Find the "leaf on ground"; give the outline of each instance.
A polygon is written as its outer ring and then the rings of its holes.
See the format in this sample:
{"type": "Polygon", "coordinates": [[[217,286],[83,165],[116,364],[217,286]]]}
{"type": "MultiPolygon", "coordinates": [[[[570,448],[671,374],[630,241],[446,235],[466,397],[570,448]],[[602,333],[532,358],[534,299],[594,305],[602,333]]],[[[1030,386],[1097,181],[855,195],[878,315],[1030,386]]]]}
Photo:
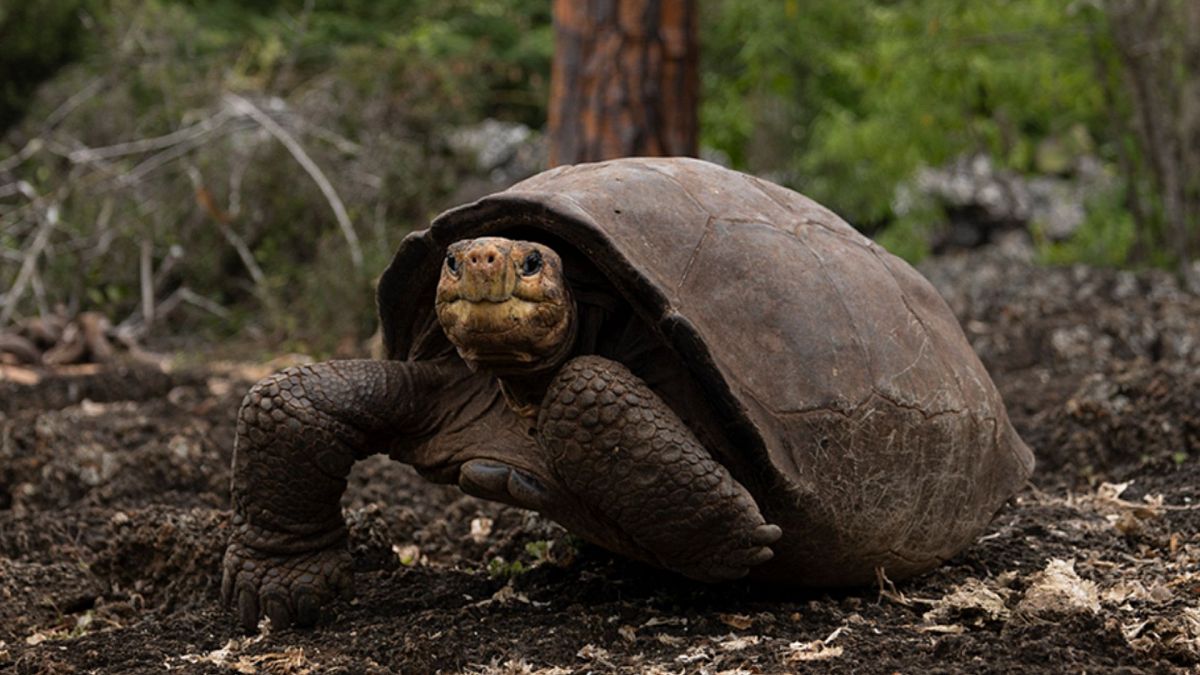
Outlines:
{"type": "Polygon", "coordinates": [[[470,523],[470,539],[477,544],[482,544],[489,537],[492,532],[494,523],[493,519],[481,516],[473,519],[470,523]]]}
{"type": "Polygon", "coordinates": [[[745,636],[736,636],[732,634],[716,642],[716,646],[723,651],[729,652],[736,651],[740,651],[759,644],[762,639],[758,636],[753,635],[745,636]]]}
{"type": "Polygon", "coordinates": [[[655,616],[645,621],[641,626],[643,628],[663,625],[676,626],[686,626],[688,622],[687,618],[681,617],[667,617],[655,616]]]}
{"type": "Polygon", "coordinates": [[[934,601],[934,607],[923,615],[923,620],[928,624],[951,624],[956,622],[976,626],[981,626],[989,622],[1001,622],[1007,619],[1009,615],[1005,599],[1009,592],[1005,589],[993,590],[982,581],[975,578],[968,578],[962,583],[956,586],[946,596],[934,601]]]}
{"type": "Polygon", "coordinates": [[[589,661],[608,662],[611,658],[611,654],[608,650],[590,643],[580,649],[576,654],[577,658],[583,659],[589,661]]]}
{"type": "Polygon", "coordinates": [[[753,620],[749,615],[722,613],[717,616],[723,623],[737,630],[744,630],[749,628],[754,624],[753,620]]]}
{"type": "Polygon", "coordinates": [[[713,655],[703,646],[697,646],[675,657],[675,661],[683,664],[688,665],[704,661],[710,661],[713,655]]]}
{"type": "Polygon", "coordinates": [[[1051,559],[1043,570],[1032,576],[1030,585],[1017,607],[1017,613],[1027,617],[1036,616],[1040,617],[1058,614],[1091,613],[1098,612],[1100,608],[1098,591],[1095,583],[1079,577],[1074,568],[1074,561],[1051,559]]]}
{"type": "Polygon", "coordinates": [[[844,651],[842,647],[827,645],[822,639],[808,642],[793,642],[788,645],[783,657],[784,662],[790,664],[802,662],[821,661],[840,657],[844,651]]]}
{"type": "Polygon", "coordinates": [[[956,624],[934,624],[919,627],[920,632],[939,634],[951,634],[956,635],[963,634],[966,630],[962,625],[956,624]]]}

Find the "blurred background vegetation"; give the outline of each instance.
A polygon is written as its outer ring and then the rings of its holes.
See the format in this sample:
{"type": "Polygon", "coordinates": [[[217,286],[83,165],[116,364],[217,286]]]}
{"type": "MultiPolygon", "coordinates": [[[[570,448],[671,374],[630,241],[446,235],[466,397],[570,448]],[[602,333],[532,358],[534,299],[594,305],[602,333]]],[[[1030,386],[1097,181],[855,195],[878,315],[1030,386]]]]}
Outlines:
{"type": "MultiPolygon", "coordinates": [[[[0,7],[0,281],[6,321],[47,312],[95,309],[142,332],[209,340],[233,336],[320,353],[336,352],[344,338],[362,339],[374,330],[372,284],[401,237],[447,207],[540,169],[553,41],[549,0],[5,0],[0,7]]],[[[903,256],[914,260],[955,242],[951,222],[963,217],[1021,221],[1045,262],[1167,266],[1186,271],[1198,251],[1200,124],[1200,11],[1186,0],[911,0],[707,0],[701,3],[701,155],[791,186],[829,206],[903,256]],[[980,207],[944,196],[973,179],[1014,204],[980,207]],[[1021,203],[1061,193],[1080,204],[1064,229],[1049,208],[1021,203]]]]}

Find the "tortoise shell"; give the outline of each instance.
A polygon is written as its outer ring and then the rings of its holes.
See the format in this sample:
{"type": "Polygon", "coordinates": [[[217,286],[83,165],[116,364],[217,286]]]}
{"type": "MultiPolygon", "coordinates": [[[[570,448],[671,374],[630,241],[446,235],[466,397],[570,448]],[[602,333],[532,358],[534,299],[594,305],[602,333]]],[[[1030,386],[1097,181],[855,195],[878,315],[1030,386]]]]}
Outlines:
{"type": "Polygon", "coordinates": [[[775,557],[756,576],[813,585],[869,583],[881,567],[894,579],[929,569],[967,546],[1032,472],[1034,457],[1011,426],[1001,398],[945,301],[916,270],[861,234],[828,209],[789,189],[699,160],[678,158],[632,158],[556,168],[437,217],[429,228],[406,236],[377,287],[386,354],[393,359],[425,359],[446,348],[433,312],[434,292],[446,246],[458,240],[513,231],[542,232],[585,255],[664,342],[682,358],[752,477],[741,476],[767,518],[785,529],[775,557]]]}

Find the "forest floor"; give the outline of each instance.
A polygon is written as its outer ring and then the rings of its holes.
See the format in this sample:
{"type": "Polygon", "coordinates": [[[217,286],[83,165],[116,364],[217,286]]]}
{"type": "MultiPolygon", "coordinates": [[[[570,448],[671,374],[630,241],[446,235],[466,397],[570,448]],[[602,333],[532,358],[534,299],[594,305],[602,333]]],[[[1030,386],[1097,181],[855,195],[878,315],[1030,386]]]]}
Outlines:
{"type": "Polygon", "coordinates": [[[836,592],[779,592],[741,584],[706,587],[583,546],[538,516],[464,496],[456,488],[426,484],[406,467],[380,459],[357,464],[345,501],[356,568],[357,600],[338,605],[336,619],[314,630],[244,635],[219,603],[220,563],[229,528],[228,489],[236,407],[252,380],[283,364],[253,365],[213,362],[166,375],[123,369],[46,374],[37,384],[0,377],[0,670],[21,673],[118,672],[290,673],[449,672],[485,673],[680,672],[1158,672],[1200,668],[1200,297],[1182,290],[1169,275],[1032,266],[1020,246],[997,247],[935,259],[922,268],[948,299],[1005,396],[1014,423],[1039,457],[1034,479],[1000,513],[979,541],[944,566],[915,580],[836,592]]]}

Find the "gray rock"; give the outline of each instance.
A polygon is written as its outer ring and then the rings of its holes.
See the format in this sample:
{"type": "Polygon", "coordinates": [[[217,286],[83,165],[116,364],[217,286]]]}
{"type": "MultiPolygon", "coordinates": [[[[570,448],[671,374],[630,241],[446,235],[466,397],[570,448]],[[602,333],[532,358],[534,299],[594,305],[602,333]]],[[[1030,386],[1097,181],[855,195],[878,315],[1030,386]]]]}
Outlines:
{"type": "Polygon", "coordinates": [[[900,187],[893,201],[893,210],[900,216],[933,209],[945,213],[948,221],[942,228],[938,228],[932,243],[935,249],[968,248],[990,242],[998,231],[1036,228],[1041,236],[1057,241],[1070,237],[1085,220],[1087,201],[1116,188],[1116,182],[1099,160],[1087,155],[1078,158],[1069,177],[1047,175],[1028,177],[1013,171],[997,167],[989,155],[966,155],[943,167],[921,169],[912,181],[900,187]]]}

